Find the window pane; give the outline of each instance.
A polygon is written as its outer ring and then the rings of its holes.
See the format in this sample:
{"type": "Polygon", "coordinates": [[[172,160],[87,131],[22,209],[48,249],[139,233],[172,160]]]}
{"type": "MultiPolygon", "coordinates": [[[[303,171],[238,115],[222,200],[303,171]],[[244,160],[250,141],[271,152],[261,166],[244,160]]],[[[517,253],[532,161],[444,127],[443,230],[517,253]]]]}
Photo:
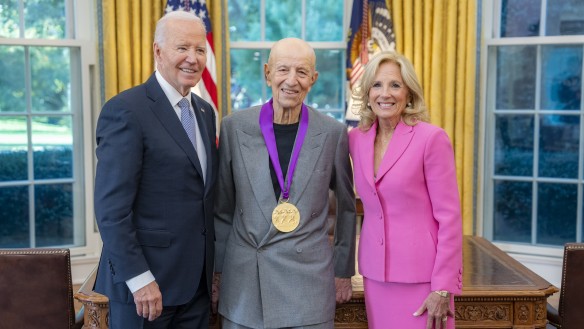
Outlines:
{"type": "Polygon", "coordinates": [[[17,248],[30,247],[29,226],[28,186],[17,186],[15,187],[6,187],[0,188],[0,220],[0,248],[17,248]]]}
{"type": "Polygon", "coordinates": [[[19,0],[3,0],[0,4],[0,38],[16,38],[20,35],[19,28],[19,16],[18,12],[19,0]]]}
{"type": "Polygon", "coordinates": [[[266,38],[267,41],[276,41],[288,37],[301,37],[301,13],[302,6],[298,0],[265,0],[266,6],[266,24],[265,28],[266,38]]]}
{"type": "Polygon", "coordinates": [[[528,0],[503,0],[501,7],[501,37],[515,37],[538,36],[540,28],[540,15],[541,5],[540,1],[528,0]]]}
{"type": "Polygon", "coordinates": [[[506,46],[497,48],[496,109],[534,109],[535,105],[536,54],[536,46],[506,46]]]}
{"type": "Polygon", "coordinates": [[[495,175],[531,176],[533,171],[533,161],[534,121],[532,115],[496,115],[495,142],[495,175]]]}
{"type": "Polygon", "coordinates": [[[307,104],[322,112],[327,113],[339,120],[343,120],[344,114],[344,98],[342,86],[345,82],[344,75],[343,57],[344,53],[342,50],[316,50],[316,64],[319,75],[317,81],[309,93],[306,100],[307,104]]]}
{"type": "Polygon", "coordinates": [[[263,64],[267,62],[269,50],[239,49],[231,49],[231,93],[232,107],[234,111],[244,109],[254,105],[258,105],[263,103],[267,87],[266,86],[263,71],[263,64]]]}
{"type": "Polygon", "coordinates": [[[51,112],[55,112],[64,111],[69,112],[71,107],[70,95],[70,52],[69,48],[59,47],[30,47],[31,54],[32,96],[32,111],[51,112]]]}
{"type": "Polygon", "coordinates": [[[22,116],[15,117],[3,116],[0,119],[0,181],[4,182],[7,181],[27,180],[27,151],[28,147],[27,136],[27,126],[26,117],[22,116]]]}
{"type": "Polygon", "coordinates": [[[59,1],[33,0],[27,0],[24,2],[25,36],[27,38],[61,39],[65,37],[66,17],[64,0],[59,1]]]}
{"type": "Polygon", "coordinates": [[[537,243],[557,245],[562,245],[567,242],[572,242],[576,241],[577,195],[577,185],[573,184],[558,184],[540,183],[538,190],[538,214],[537,243]]]}
{"type": "Polygon", "coordinates": [[[547,0],[546,25],[546,35],[550,36],[563,35],[584,35],[584,2],[581,0],[552,0],[554,1],[547,0]]]}
{"type": "Polygon", "coordinates": [[[25,80],[24,47],[18,46],[8,46],[0,45],[0,104],[0,113],[11,112],[26,112],[25,91],[25,80]]]}
{"type": "Polygon", "coordinates": [[[260,26],[260,0],[227,0],[228,8],[230,41],[261,41],[260,26]]]}
{"type": "Polygon", "coordinates": [[[73,157],[72,154],[73,143],[72,120],[70,116],[40,116],[33,117],[32,126],[32,140],[34,152],[34,179],[63,178],[72,178],[73,157]]]}
{"type": "Polygon", "coordinates": [[[545,177],[568,178],[577,178],[578,172],[579,145],[580,123],[580,116],[556,115],[543,115],[540,120],[540,139],[539,144],[540,148],[539,157],[539,176],[545,177]]]}
{"type": "Polygon", "coordinates": [[[493,239],[499,241],[523,242],[527,243],[531,242],[532,192],[532,182],[527,182],[496,181],[494,188],[494,218],[493,239]]]}
{"type": "Polygon", "coordinates": [[[542,109],[559,110],[579,110],[581,101],[582,56],[582,46],[542,46],[542,78],[541,105],[542,109]]]}
{"type": "MultiPolygon", "coordinates": [[[[73,201],[72,184],[54,184],[52,185],[37,185],[35,188],[35,206],[36,216],[35,225],[36,233],[35,235],[37,247],[41,247],[74,244],[73,201]]],[[[78,221],[78,223],[83,223],[83,221],[78,221]]]]}
{"type": "Polygon", "coordinates": [[[306,41],[344,41],[343,26],[343,7],[342,2],[335,0],[306,0],[306,41]]]}

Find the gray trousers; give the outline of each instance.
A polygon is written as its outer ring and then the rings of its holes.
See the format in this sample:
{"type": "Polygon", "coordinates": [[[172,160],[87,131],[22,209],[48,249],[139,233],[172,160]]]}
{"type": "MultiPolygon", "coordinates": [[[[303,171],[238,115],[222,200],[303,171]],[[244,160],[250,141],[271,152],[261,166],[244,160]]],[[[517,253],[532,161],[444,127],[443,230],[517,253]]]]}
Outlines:
{"type": "MultiPolygon", "coordinates": [[[[272,328],[275,329],[334,329],[334,322],[332,319],[331,321],[323,323],[312,325],[295,327],[279,328],[272,328]]],[[[252,328],[241,325],[233,322],[222,316],[222,324],[221,328],[224,329],[260,329],[258,328],[252,328]]],[[[267,329],[269,328],[264,328],[267,329]]]]}

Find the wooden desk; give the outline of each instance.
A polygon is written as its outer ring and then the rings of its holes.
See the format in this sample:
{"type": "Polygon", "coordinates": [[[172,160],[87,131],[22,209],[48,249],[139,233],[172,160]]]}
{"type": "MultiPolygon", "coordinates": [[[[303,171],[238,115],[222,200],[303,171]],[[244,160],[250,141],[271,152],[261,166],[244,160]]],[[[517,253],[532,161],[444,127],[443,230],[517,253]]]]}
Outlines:
{"type": "Polygon", "coordinates": [[[455,297],[456,328],[545,328],[547,323],[546,314],[547,297],[558,291],[558,289],[486,240],[480,237],[465,236],[463,246],[464,267],[463,271],[463,294],[455,297]]]}
{"type": "MultiPolygon", "coordinates": [[[[456,328],[490,329],[501,328],[518,329],[545,328],[547,322],[546,317],[547,297],[558,291],[558,289],[486,240],[480,237],[470,236],[465,236],[463,242],[463,294],[455,297],[455,306],[456,328]]],[[[354,286],[354,298],[348,303],[337,307],[335,319],[335,328],[352,328],[356,329],[367,328],[367,322],[363,294],[362,280],[361,276],[354,276],[353,280],[354,286]]]]}

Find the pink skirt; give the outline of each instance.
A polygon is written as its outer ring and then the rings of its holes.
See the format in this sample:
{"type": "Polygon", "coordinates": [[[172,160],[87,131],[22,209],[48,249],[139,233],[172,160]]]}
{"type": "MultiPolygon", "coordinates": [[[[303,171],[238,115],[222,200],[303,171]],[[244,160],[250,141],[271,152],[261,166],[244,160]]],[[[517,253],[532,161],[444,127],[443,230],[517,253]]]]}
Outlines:
{"type": "MultiPolygon", "coordinates": [[[[421,316],[413,316],[413,314],[422,304],[430,292],[430,283],[420,283],[416,284],[404,283],[380,282],[363,277],[364,291],[368,324],[369,329],[386,329],[390,328],[411,329],[425,329],[428,316],[428,311],[424,312],[421,316]]],[[[447,329],[455,329],[455,324],[454,318],[449,316],[447,322],[447,329]]],[[[450,302],[452,311],[454,309],[454,301],[452,296],[450,302]]]]}

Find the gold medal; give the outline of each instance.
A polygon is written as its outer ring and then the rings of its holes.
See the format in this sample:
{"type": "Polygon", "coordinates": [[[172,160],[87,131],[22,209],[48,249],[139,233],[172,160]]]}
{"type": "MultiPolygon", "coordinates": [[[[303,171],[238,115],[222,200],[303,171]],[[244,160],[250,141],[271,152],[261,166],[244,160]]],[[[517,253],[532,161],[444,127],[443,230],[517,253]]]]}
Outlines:
{"type": "Polygon", "coordinates": [[[300,220],[300,216],[299,211],[294,205],[287,202],[280,202],[277,207],[273,210],[272,217],[272,223],[279,231],[284,232],[290,232],[294,230],[298,227],[300,220]]]}

